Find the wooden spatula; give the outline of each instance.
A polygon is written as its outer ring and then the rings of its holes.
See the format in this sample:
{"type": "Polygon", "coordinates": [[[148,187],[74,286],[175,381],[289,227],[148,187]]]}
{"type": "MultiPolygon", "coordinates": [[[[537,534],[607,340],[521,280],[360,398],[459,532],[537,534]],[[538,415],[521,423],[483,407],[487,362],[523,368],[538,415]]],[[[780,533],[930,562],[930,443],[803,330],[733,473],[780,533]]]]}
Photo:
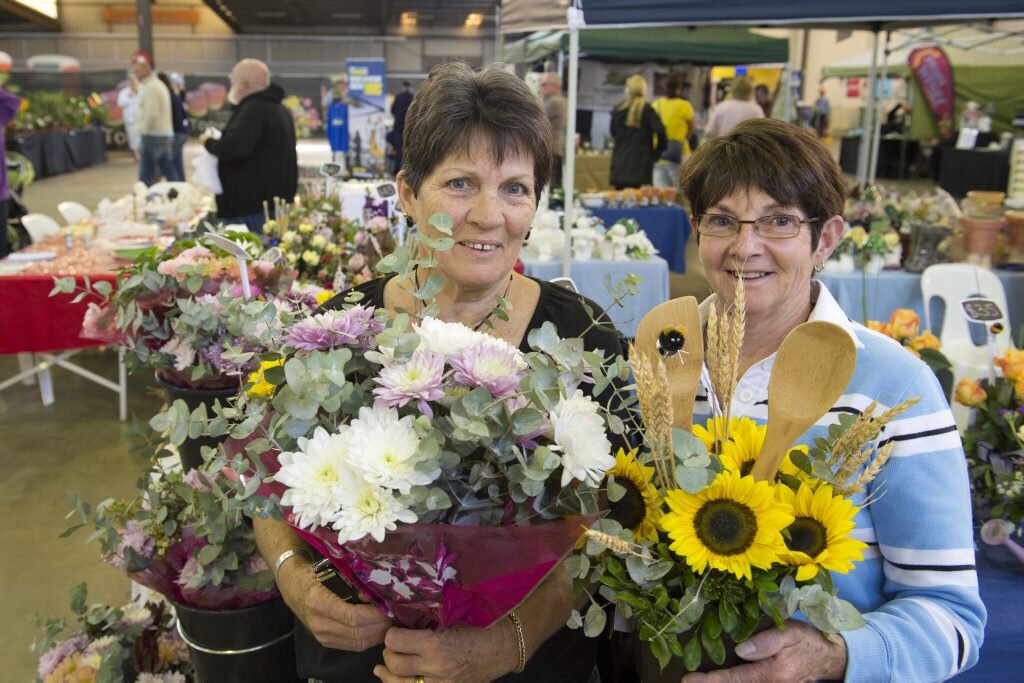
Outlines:
{"type": "Polygon", "coordinates": [[[799,437],[818,421],[835,403],[845,390],[853,373],[856,360],[856,350],[854,342],[848,333],[836,324],[821,321],[805,322],[793,329],[782,342],[771,372],[768,393],[768,422],[764,443],[751,472],[756,480],[770,480],[775,477],[785,455],[799,437]]]}
{"type": "MultiPolygon", "coordinates": [[[[682,332],[684,338],[681,352],[670,355],[661,354],[665,363],[673,402],[674,426],[692,432],[693,406],[703,364],[704,355],[702,330],[696,297],[689,296],[672,299],[653,308],[643,317],[638,326],[635,341],[638,351],[649,355],[653,362],[659,354],[658,343],[659,337],[672,328],[682,332]]],[[[671,351],[674,338],[665,340],[666,351],[671,351]]]]}

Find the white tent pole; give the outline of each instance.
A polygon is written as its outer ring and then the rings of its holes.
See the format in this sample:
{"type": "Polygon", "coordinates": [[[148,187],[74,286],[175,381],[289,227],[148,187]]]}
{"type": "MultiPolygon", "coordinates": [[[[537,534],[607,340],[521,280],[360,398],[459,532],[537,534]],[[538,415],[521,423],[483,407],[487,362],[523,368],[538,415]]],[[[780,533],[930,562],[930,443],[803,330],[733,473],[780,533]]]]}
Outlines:
{"type": "Polygon", "coordinates": [[[793,100],[792,65],[787,61],[783,74],[785,91],[784,108],[784,121],[787,123],[792,123],[793,100]]]}
{"type": "Polygon", "coordinates": [[[864,183],[867,177],[871,138],[874,131],[873,124],[873,119],[875,103],[875,80],[877,64],[878,42],[878,31],[876,30],[873,35],[871,59],[868,82],[868,97],[865,112],[865,119],[862,123],[862,136],[859,144],[856,182],[860,184],[864,183]]]}
{"type": "Polygon", "coordinates": [[[565,138],[563,183],[565,220],[564,227],[564,242],[562,276],[571,277],[572,234],[574,203],[573,198],[574,186],[576,113],[578,93],[579,29],[582,24],[582,10],[571,6],[567,11],[567,17],[569,32],[569,55],[566,122],[567,129],[565,138]]]}
{"type": "MultiPolygon", "coordinates": [[[[870,165],[868,180],[869,184],[874,184],[876,177],[881,138],[881,109],[883,100],[881,97],[875,108],[875,119],[872,127],[874,132],[873,142],[871,150],[870,165]]],[[[889,53],[890,32],[886,30],[883,54],[883,59],[880,82],[883,96],[887,85],[889,53]]]]}

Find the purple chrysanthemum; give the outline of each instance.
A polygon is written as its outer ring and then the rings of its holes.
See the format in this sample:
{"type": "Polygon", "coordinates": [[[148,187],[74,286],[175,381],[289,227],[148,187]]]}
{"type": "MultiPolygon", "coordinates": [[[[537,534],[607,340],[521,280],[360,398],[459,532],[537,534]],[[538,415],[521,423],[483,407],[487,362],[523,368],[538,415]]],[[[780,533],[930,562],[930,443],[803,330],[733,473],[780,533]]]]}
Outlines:
{"type": "Polygon", "coordinates": [[[448,361],[454,370],[454,382],[471,388],[483,387],[499,398],[510,396],[518,390],[521,378],[517,368],[516,350],[510,346],[506,347],[488,344],[476,344],[462,350],[448,361]]]}
{"type": "Polygon", "coordinates": [[[88,637],[84,635],[80,635],[69,639],[52,648],[41,656],[38,662],[38,673],[40,678],[43,679],[50,675],[60,662],[72,653],[79,651],[88,643],[88,637]]]}
{"type": "Polygon", "coordinates": [[[332,310],[314,315],[296,324],[289,329],[285,342],[298,350],[309,351],[326,350],[340,346],[366,344],[366,336],[372,336],[383,329],[382,325],[373,319],[374,309],[358,305],[349,309],[340,311],[332,310]]]}
{"type": "Polygon", "coordinates": [[[377,397],[376,406],[402,407],[412,400],[416,400],[420,411],[430,417],[434,416],[428,402],[438,400],[444,396],[443,380],[444,370],[444,356],[433,352],[421,349],[416,351],[408,361],[392,363],[381,370],[380,375],[373,380],[382,386],[373,389],[373,394],[377,397]]]}

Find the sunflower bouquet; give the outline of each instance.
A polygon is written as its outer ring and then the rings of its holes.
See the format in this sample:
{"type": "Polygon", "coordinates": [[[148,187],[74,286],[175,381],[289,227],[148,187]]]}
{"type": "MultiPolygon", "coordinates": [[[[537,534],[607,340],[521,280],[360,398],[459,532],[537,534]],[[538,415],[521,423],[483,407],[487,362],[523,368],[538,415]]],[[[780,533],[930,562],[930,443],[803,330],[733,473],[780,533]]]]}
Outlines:
{"type": "MultiPolygon", "coordinates": [[[[570,622],[594,636],[604,629],[605,614],[597,598],[603,597],[634,625],[638,638],[646,644],[641,657],[645,680],[657,680],[659,668],[676,681],[685,671],[708,670],[736,664],[732,646],[769,627],[784,628],[784,620],[799,614],[825,634],[858,628],[865,623],[856,608],[837,596],[831,575],[851,571],[867,546],[851,536],[858,508],[853,501],[884,468],[893,446],[873,447],[883,425],[914,403],[913,399],[880,414],[874,404],[858,416],[840,414],[825,438],[789,449],[778,472],[766,480],[756,480],[750,473],[763,445],[767,428],[749,419],[720,413],[689,431],[673,427],[673,411],[665,363],[679,359],[631,350],[631,359],[643,421],[643,446],[631,452],[619,452],[605,484],[611,514],[590,526],[585,546],[568,564],[579,588],[592,594],[588,610],[574,612],[570,622]]],[[[736,306],[719,314],[713,305],[707,323],[708,368],[720,406],[730,406],[742,336],[743,286],[739,286],[736,306]]]]}

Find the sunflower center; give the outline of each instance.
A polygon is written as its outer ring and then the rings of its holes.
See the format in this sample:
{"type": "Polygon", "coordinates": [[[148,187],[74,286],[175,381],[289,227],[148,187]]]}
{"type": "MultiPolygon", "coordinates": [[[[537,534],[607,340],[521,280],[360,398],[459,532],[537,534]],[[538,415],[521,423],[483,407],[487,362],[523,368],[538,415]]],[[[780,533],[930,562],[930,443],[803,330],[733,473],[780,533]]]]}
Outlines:
{"type": "Polygon", "coordinates": [[[821,522],[811,517],[799,516],[787,529],[790,537],[786,541],[787,547],[791,550],[804,553],[812,558],[816,557],[827,548],[827,530],[821,522]]]}
{"type": "Polygon", "coordinates": [[[694,518],[697,536],[708,549],[719,555],[732,555],[744,553],[752,544],[757,532],[757,518],[748,506],[733,500],[724,499],[709,501],[700,507],[694,518]]]}
{"type": "Polygon", "coordinates": [[[646,516],[646,502],[642,492],[632,480],[624,476],[617,476],[615,479],[616,483],[625,489],[624,495],[618,500],[609,504],[609,516],[627,529],[636,530],[644,520],[646,516]]]}
{"type": "Polygon", "coordinates": [[[752,459],[744,462],[740,464],[740,473],[741,477],[744,477],[750,475],[756,460],[752,459]]]}

